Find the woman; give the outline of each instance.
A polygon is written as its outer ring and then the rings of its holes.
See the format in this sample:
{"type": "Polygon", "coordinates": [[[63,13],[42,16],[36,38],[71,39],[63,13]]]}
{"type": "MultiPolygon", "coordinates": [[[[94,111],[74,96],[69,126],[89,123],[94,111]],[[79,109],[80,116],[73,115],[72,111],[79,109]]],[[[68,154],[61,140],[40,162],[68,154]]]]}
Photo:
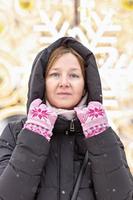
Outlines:
{"type": "Polygon", "coordinates": [[[0,199],[7,200],[70,200],[72,195],[74,186],[87,150],[89,156],[87,165],[79,188],[77,200],[133,200],[133,180],[127,164],[123,146],[119,138],[109,126],[105,111],[102,105],[102,97],[101,84],[94,56],[87,48],[73,38],[69,37],[63,37],[56,41],[51,45],[39,53],[34,62],[29,82],[29,86],[27,106],[27,118],[7,125],[2,134],[0,140],[0,199]]]}

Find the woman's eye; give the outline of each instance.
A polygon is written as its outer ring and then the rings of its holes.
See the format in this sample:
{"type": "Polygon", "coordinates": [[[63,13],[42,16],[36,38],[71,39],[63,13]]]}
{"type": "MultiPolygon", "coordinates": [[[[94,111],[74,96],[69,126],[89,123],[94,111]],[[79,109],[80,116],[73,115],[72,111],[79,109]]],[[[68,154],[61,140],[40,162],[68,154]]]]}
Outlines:
{"type": "Polygon", "coordinates": [[[51,73],[50,76],[55,77],[59,77],[59,73],[51,73]]]}
{"type": "Polygon", "coordinates": [[[70,74],[70,77],[75,78],[79,78],[79,75],[75,74],[70,74]]]}

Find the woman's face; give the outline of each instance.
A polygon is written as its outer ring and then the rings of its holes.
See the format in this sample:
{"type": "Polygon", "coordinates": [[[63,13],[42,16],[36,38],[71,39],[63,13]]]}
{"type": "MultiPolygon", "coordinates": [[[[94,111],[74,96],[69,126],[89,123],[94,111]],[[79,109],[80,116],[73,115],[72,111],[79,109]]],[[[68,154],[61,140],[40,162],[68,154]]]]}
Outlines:
{"type": "Polygon", "coordinates": [[[83,95],[84,89],[84,80],[81,68],[78,60],[74,54],[70,53],[66,53],[57,59],[53,65],[48,72],[46,79],[46,98],[52,106],[56,107],[57,108],[68,109],[72,109],[78,104],[81,99],[83,95]]]}

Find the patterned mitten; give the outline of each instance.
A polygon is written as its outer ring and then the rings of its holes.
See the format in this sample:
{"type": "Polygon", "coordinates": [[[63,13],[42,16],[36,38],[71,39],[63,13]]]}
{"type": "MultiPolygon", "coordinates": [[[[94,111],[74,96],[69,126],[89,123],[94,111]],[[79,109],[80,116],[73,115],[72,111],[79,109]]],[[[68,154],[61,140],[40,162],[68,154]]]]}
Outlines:
{"type": "Polygon", "coordinates": [[[35,99],[31,104],[29,110],[27,120],[25,123],[23,128],[25,128],[33,131],[43,136],[49,141],[52,135],[52,131],[56,120],[57,118],[57,114],[54,112],[48,107],[44,104],[43,104],[41,99],[35,99]]]}
{"type": "Polygon", "coordinates": [[[76,111],[77,116],[81,123],[81,125],[83,129],[84,134],[86,138],[89,138],[95,135],[97,135],[101,133],[107,129],[109,127],[107,117],[104,109],[102,104],[96,101],[93,101],[89,102],[88,106],[82,109],[81,109],[77,107],[73,109],[76,111]]]}

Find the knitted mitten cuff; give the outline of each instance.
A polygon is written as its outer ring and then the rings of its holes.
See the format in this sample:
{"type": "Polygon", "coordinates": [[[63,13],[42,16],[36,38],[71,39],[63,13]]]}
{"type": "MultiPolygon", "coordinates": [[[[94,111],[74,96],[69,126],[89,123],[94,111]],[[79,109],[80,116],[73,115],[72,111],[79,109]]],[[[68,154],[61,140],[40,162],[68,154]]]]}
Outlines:
{"type": "Polygon", "coordinates": [[[45,128],[35,124],[29,123],[25,123],[23,129],[25,129],[25,128],[34,132],[38,134],[43,136],[44,137],[49,141],[50,141],[52,134],[51,132],[45,129],[45,128]]]}
{"type": "Polygon", "coordinates": [[[89,138],[99,134],[106,130],[108,127],[109,126],[105,123],[103,124],[101,124],[90,127],[89,129],[84,131],[84,134],[86,138],[89,138]]]}

